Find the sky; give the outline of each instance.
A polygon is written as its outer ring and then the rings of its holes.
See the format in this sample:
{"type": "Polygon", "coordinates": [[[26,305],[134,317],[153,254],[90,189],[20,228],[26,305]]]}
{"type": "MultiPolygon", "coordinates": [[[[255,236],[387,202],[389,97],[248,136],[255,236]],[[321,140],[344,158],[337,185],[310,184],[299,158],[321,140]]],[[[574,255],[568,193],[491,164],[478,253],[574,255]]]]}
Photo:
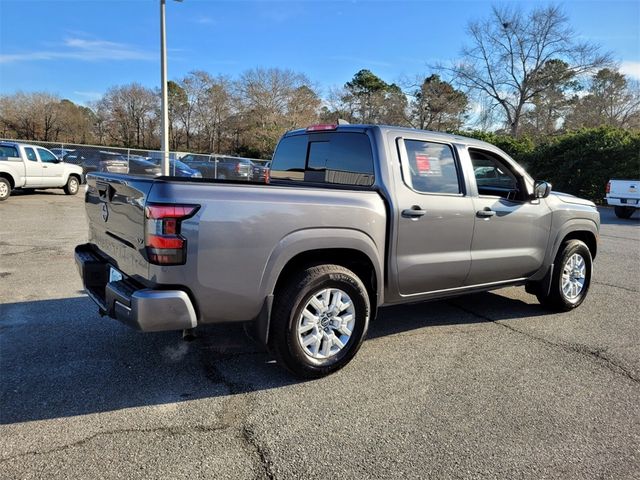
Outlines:
{"type": "MultiPolygon", "coordinates": [[[[430,65],[455,60],[468,40],[466,29],[468,22],[488,17],[492,5],[517,4],[526,9],[547,3],[531,1],[490,2],[486,1],[404,1],[400,0],[358,1],[275,1],[167,0],[167,41],[169,78],[176,80],[194,70],[204,70],[214,75],[223,74],[235,78],[245,70],[257,67],[289,68],[307,75],[325,95],[331,87],[344,85],[360,69],[367,68],[389,83],[431,72],[430,65]]],[[[111,86],[135,82],[154,88],[160,86],[159,0],[0,0],[0,95],[19,91],[47,91],[83,104],[96,100],[111,86]]],[[[640,1],[581,1],[559,2],[568,16],[578,39],[596,42],[606,51],[610,51],[624,73],[640,81],[640,1]]]]}

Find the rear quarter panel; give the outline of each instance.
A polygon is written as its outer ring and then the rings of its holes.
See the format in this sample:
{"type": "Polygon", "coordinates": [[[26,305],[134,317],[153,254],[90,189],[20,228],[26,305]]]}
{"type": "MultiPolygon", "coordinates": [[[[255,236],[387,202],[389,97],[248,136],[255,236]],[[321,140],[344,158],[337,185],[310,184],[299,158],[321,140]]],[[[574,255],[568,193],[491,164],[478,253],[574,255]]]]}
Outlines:
{"type": "Polygon", "coordinates": [[[24,161],[22,158],[16,157],[2,157],[0,160],[0,173],[4,173],[10,175],[14,182],[14,187],[17,188],[24,186],[25,184],[26,177],[24,161]]]}
{"type": "Polygon", "coordinates": [[[289,260],[299,253],[324,248],[354,248],[362,251],[370,257],[381,280],[384,261],[386,219],[383,201],[376,192],[276,186],[208,184],[171,182],[155,184],[150,202],[176,202],[201,205],[199,212],[192,218],[182,223],[182,233],[187,240],[187,263],[182,266],[164,267],[150,266],[150,280],[164,284],[187,285],[197,304],[200,322],[243,321],[257,317],[267,296],[272,292],[280,271],[289,260]]]}

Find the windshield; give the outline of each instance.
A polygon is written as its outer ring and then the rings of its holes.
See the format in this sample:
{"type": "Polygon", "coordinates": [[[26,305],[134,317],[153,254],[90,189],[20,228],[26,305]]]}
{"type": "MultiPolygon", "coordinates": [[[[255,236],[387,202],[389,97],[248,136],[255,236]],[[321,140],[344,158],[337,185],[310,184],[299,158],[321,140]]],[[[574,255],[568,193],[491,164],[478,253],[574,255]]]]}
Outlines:
{"type": "Polygon", "coordinates": [[[178,160],[176,160],[171,162],[172,164],[172,168],[174,167],[179,169],[186,170],[191,170],[191,167],[190,167],[184,163],[178,160]]]}
{"type": "Polygon", "coordinates": [[[101,153],[100,156],[100,160],[103,161],[120,161],[124,162],[128,161],[121,155],[115,154],[101,153]]]}

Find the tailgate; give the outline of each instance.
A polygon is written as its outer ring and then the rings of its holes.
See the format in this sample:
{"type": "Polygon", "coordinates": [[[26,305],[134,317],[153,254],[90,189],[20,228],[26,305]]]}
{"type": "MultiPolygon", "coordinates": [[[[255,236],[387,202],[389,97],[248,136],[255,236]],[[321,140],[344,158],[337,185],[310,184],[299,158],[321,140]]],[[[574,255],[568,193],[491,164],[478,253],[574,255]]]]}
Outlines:
{"type": "Polygon", "coordinates": [[[89,224],[89,241],[111,258],[113,264],[122,272],[139,280],[148,279],[149,267],[145,254],[144,236],[145,222],[144,210],[147,198],[153,186],[154,179],[104,173],[92,173],[87,178],[88,187],[85,206],[89,224]]]}
{"type": "Polygon", "coordinates": [[[640,198],[640,180],[611,180],[610,189],[609,195],[616,198],[623,198],[636,199],[640,198]]]}
{"type": "Polygon", "coordinates": [[[242,175],[246,175],[250,176],[252,173],[253,168],[252,165],[244,163],[239,163],[237,169],[238,173],[242,175]]]}

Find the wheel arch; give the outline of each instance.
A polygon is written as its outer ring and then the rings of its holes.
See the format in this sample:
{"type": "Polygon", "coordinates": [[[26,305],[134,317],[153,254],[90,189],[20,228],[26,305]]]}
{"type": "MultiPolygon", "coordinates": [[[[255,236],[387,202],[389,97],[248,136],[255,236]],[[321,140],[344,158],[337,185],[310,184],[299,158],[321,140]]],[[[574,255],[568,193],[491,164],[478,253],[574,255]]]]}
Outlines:
{"type": "Polygon", "coordinates": [[[559,245],[561,245],[570,240],[574,239],[583,241],[587,246],[591,254],[592,259],[595,259],[597,253],[598,245],[597,235],[590,231],[586,230],[575,230],[566,234],[563,238],[559,245]]]}
{"type": "Polygon", "coordinates": [[[68,174],[67,179],[67,183],[70,177],[76,177],[78,180],[79,184],[83,184],[83,175],[79,173],[73,172],[72,172],[68,174]]]}
{"type": "Polygon", "coordinates": [[[261,284],[265,301],[261,312],[257,319],[256,334],[260,341],[267,343],[268,339],[271,310],[273,299],[292,272],[314,265],[325,264],[336,264],[352,270],[361,280],[367,289],[370,297],[372,317],[374,316],[377,306],[383,302],[383,259],[373,240],[363,232],[349,229],[321,229],[303,230],[291,233],[281,240],[273,251],[264,270],[261,284]]]}
{"type": "Polygon", "coordinates": [[[598,247],[598,226],[595,221],[588,219],[574,219],[566,222],[558,231],[550,248],[547,252],[545,265],[549,266],[554,260],[562,244],[568,240],[577,239],[586,243],[590,251],[593,259],[596,256],[598,247]]]}
{"type": "Polygon", "coordinates": [[[15,180],[12,175],[6,172],[0,172],[0,177],[5,179],[8,180],[10,185],[11,189],[15,188],[16,183],[15,180]]]}
{"type": "Polygon", "coordinates": [[[282,269],[274,286],[273,295],[277,294],[291,274],[314,265],[329,264],[333,264],[342,266],[354,272],[360,279],[367,289],[371,302],[371,307],[372,311],[376,308],[378,292],[377,292],[378,276],[372,261],[366,254],[359,250],[348,248],[327,248],[325,249],[319,249],[302,252],[291,258],[282,269]]]}

